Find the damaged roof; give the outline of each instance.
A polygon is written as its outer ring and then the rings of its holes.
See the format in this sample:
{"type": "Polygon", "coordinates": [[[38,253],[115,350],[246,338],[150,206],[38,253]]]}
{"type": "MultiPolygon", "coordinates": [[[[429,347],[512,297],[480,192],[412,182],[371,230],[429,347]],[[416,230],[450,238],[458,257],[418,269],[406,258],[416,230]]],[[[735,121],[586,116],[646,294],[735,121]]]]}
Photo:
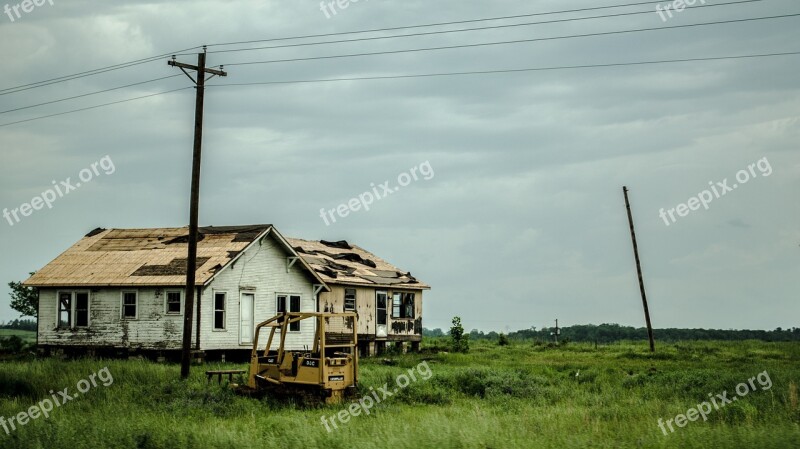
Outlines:
{"type": "Polygon", "coordinates": [[[327,284],[342,284],[363,286],[396,287],[412,289],[429,289],[429,286],[419,281],[408,272],[402,270],[369,252],[357,246],[344,241],[333,242],[323,241],[313,241],[291,238],[285,238],[305,262],[309,264],[322,278],[327,284]]]}
{"type": "MultiPolygon", "coordinates": [[[[188,227],[176,228],[136,229],[95,229],[23,283],[28,286],[41,287],[99,286],[133,286],[142,285],[175,286],[185,285],[188,247],[188,227]]],[[[199,227],[197,254],[196,286],[205,285],[215,274],[229,263],[260,236],[273,228],[270,224],[245,226],[211,227],[199,227]]]]}

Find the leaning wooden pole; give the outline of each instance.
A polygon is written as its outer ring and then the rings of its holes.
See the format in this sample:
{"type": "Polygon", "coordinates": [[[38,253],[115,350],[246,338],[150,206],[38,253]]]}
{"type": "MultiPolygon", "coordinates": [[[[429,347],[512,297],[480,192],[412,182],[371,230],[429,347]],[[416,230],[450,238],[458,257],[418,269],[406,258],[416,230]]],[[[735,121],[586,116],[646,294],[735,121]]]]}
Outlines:
{"type": "Polygon", "coordinates": [[[206,54],[201,52],[198,56],[196,87],[196,100],[194,138],[190,201],[190,217],[188,247],[184,315],[184,322],[181,365],[181,377],[185,379],[189,376],[191,355],[191,340],[195,284],[198,231],[199,192],[200,176],[204,93],[205,64],[206,54]]]}
{"type": "Polygon", "coordinates": [[[648,305],[645,290],[641,266],[635,234],[634,226],[631,209],[628,197],[628,190],[626,186],[623,186],[623,190],[633,247],[638,278],[643,305],[649,340],[650,350],[651,352],[655,352],[654,336],[652,328],[648,305]]]}
{"type": "MultiPolygon", "coordinates": [[[[196,268],[198,233],[199,192],[200,186],[201,152],[203,124],[204,88],[207,74],[214,76],[227,76],[223,70],[210,69],[206,67],[206,48],[204,47],[203,52],[198,54],[198,65],[192,65],[178,62],[174,60],[168,61],[168,65],[180,68],[196,85],[195,119],[190,201],[190,214],[185,291],[184,318],[181,364],[181,378],[185,379],[189,377],[191,356],[192,322],[194,315],[194,307],[196,280],[196,268]],[[196,71],[196,78],[191,77],[186,69],[196,71]]],[[[199,332],[198,334],[198,350],[199,348],[199,332]]]]}

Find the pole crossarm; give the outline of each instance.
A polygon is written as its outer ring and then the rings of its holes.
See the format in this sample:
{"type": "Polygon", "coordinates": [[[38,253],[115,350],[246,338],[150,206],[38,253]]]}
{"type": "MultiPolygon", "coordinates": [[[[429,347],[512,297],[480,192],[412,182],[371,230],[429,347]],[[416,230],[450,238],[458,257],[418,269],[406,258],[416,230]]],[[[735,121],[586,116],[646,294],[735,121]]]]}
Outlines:
{"type": "MultiPolygon", "coordinates": [[[[168,65],[181,68],[182,69],[187,69],[197,71],[199,70],[198,66],[179,62],[171,60],[168,61],[168,65]]],[[[203,68],[203,72],[208,73],[219,76],[227,76],[227,72],[220,70],[207,68],[203,68]]]]}

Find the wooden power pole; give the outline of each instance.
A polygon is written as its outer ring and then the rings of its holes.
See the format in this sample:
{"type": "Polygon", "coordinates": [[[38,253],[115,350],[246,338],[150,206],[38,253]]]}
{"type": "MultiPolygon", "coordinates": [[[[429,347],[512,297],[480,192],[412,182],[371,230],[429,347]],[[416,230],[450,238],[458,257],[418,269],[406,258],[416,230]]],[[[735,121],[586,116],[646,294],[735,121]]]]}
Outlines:
{"type": "Polygon", "coordinates": [[[558,319],[556,319],[555,322],[555,327],[553,333],[555,341],[555,344],[558,345],[559,343],[558,338],[560,334],[561,329],[560,328],[558,325],[558,319]]]}
{"type": "Polygon", "coordinates": [[[644,311],[648,334],[650,349],[651,352],[655,352],[654,338],[647,301],[639,256],[630,204],[628,198],[628,190],[626,186],[623,186],[623,190],[632,240],[633,247],[637,271],[644,311]]]}
{"type": "Polygon", "coordinates": [[[177,62],[174,56],[168,65],[180,68],[196,85],[196,99],[191,190],[189,235],[186,278],[181,368],[181,378],[185,379],[189,377],[191,358],[191,341],[195,284],[198,230],[199,191],[200,181],[201,153],[205,78],[207,73],[212,76],[228,76],[225,71],[206,68],[206,49],[204,45],[204,51],[198,54],[198,65],[193,65],[177,62]],[[195,79],[188,73],[186,69],[196,71],[195,79]]]}

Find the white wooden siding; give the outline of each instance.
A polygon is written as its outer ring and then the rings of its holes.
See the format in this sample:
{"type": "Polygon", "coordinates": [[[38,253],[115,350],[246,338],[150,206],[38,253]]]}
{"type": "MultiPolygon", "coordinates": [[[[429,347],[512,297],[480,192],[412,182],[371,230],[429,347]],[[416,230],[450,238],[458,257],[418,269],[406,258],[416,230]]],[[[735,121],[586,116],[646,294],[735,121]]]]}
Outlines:
{"type": "MultiPolygon", "coordinates": [[[[301,295],[301,312],[315,312],[315,303],[312,278],[300,264],[296,263],[287,271],[287,260],[288,254],[280,243],[270,236],[261,243],[253,245],[233,265],[227,267],[215,277],[211,284],[203,290],[201,312],[201,349],[206,350],[239,349],[248,349],[250,345],[239,345],[240,307],[240,293],[251,293],[255,295],[255,326],[277,314],[277,294],[301,295]],[[224,331],[214,329],[214,304],[213,300],[215,292],[227,292],[226,315],[226,327],[224,331]]],[[[314,320],[305,320],[300,323],[301,327],[300,332],[287,333],[286,344],[287,349],[302,349],[304,345],[312,346],[315,332],[314,320]]],[[[260,337],[260,344],[265,344],[269,333],[265,330],[260,337]]]]}
{"type": "Polygon", "coordinates": [[[165,314],[166,290],[158,288],[119,289],[115,288],[83,289],[56,289],[42,288],[40,292],[40,300],[38,324],[39,345],[68,346],[95,346],[150,349],[179,349],[181,345],[183,315],[165,314]],[[89,326],[85,328],[57,329],[58,301],[57,292],[89,291],[89,326]],[[122,307],[121,291],[137,291],[137,319],[121,319],[122,307]]]}
{"type": "MultiPolygon", "coordinates": [[[[39,344],[55,346],[89,346],[140,349],[180,349],[183,329],[183,314],[166,314],[166,291],[180,290],[184,299],[183,289],[150,287],[152,288],[40,289],[40,304],[38,324],[39,344]],[[57,295],[59,291],[89,291],[89,324],[88,328],[57,329],[58,309],[57,295]],[[137,319],[121,319],[122,307],[121,291],[137,290],[137,319]]],[[[313,279],[300,264],[294,264],[287,274],[286,251],[273,237],[267,237],[261,244],[255,243],[231,266],[226,267],[202,292],[201,317],[201,350],[216,350],[249,349],[249,345],[239,345],[239,306],[240,292],[244,291],[255,295],[254,325],[276,315],[276,295],[280,293],[301,295],[301,311],[315,311],[315,299],[313,295],[313,279]],[[214,304],[213,295],[215,291],[227,291],[226,316],[226,330],[218,331],[213,329],[214,304]]],[[[315,332],[313,320],[301,321],[301,331],[287,334],[287,349],[302,349],[303,345],[312,345],[315,332]]],[[[196,341],[196,326],[192,334],[193,348],[196,341]]],[[[194,311],[196,325],[197,301],[196,297],[194,311]]],[[[266,344],[267,335],[261,341],[266,344]]]]}

